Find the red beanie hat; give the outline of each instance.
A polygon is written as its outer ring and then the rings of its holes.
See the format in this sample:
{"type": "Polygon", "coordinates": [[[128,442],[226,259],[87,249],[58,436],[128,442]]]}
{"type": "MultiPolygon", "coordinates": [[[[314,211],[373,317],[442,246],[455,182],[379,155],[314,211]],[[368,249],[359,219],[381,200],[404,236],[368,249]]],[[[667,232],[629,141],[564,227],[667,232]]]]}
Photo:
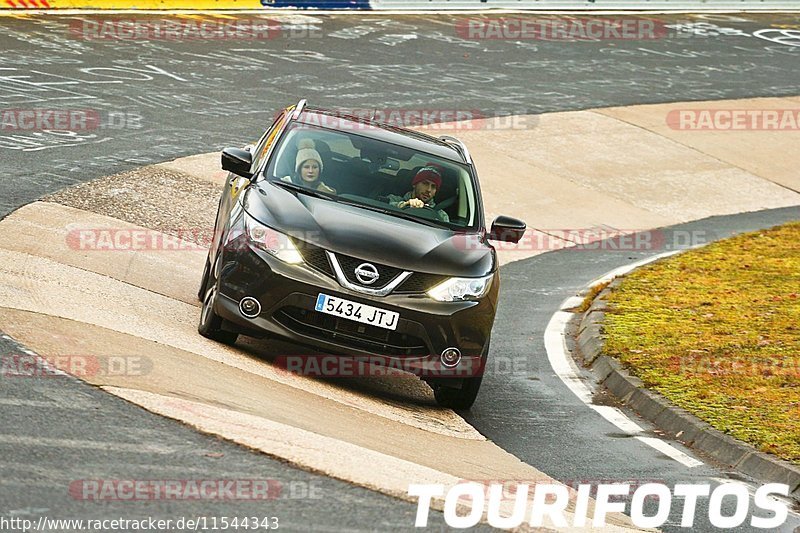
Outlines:
{"type": "Polygon", "coordinates": [[[412,187],[421,181],[428,180],[436,184],[437,189],[440,189],[442,181],[441,175],[441,171],[432,164],[429,163],[419,170],[411,182],[412,187]]]}

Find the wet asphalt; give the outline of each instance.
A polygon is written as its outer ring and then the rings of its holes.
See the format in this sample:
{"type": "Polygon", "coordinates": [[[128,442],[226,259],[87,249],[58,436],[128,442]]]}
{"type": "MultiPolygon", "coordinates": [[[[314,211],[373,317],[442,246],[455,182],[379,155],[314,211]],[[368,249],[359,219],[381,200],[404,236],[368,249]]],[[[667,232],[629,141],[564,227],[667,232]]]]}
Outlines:
{"type": "MultiPolygon", "coordinates": [[[[0,109],[48,109],[87,110],[98,118],[98,128],[69,132],[0,130],[0,217],[50,192],[101,176],[177,157],[250,142],[271,122],[276,110],[304,97],[314,104],[351,109],[471,110],[486,114],[537,113],[643,103],[799,94],[799,48],[783,41],[785,29],[800,27],[799,15],[675,16],[657,19],[670,33],[655,39],[577,42],[509,39],[473,40],[458,32],[464,16],[322,16],[303,14],[284,24],[270,39],[200,41],[91,39],[91,24],[130,16],[0,18],[0,109]]],[[[331,479],[307,473],[159,417],[70,378],[29,379],[2,377],[0,389],[0,517],[114,518],[216,516],[278,516],[282,529],[302,531],[412,529],[415,506],[331,479]],[[285,489],[279,498],[264,502],[209,502],[186,501],[96,502],[73,497],[68,487],[86,479],[237,479],[254,477],[277,480],[285,489]]],[[[737,476],[710,464],[690,470],[626,436],[580,403],[558,379],[548,364],[542,341],[543,330],[562,300],[602,273],[655,252],[566,251],[546,254],[504,267],[500,308],[493,337],[492,358],[517,362],[516,371],[499,370],[487,377],[477,403],[466,418],[489,439],[548,474],[566,483],[624,481],[705,482],[737,476]]],[[[797,208],[703,220],[685,226],[719,237],[799,218],[797,208]]],[[[1,339],[0,355],[23,353],[12,339],[1,339]]],[[[431,523],[433,530],[445,528],[440,514],[431,523]]],[[[693,531],[713,530],[703,518],[693,531]]],[[[677,531],[674,515],[667,530],[677,531]]]]}

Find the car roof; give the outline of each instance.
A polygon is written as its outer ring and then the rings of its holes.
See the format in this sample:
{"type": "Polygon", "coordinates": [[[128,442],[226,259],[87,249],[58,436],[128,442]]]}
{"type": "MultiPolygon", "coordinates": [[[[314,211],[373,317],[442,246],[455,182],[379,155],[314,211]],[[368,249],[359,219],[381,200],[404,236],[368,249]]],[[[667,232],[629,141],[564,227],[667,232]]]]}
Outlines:
{"type": "Polygon", "coordinates": [[[453,145],[445,141],[424,133],[375,121],[361,117],[337,111],[318,108],[305,108],[296,122],[320,127],[345,131],[408,148],[417,151],[426,153],[459,163],[466,163],[465,158],[453,145]],[[325,117],[336,117],[336,122],[331,121],[325,117]],[[332,122],[340,127],[330,128],[332,122]],[[371,126],[367,129],[362,127],[364,125],[371,126]]]}

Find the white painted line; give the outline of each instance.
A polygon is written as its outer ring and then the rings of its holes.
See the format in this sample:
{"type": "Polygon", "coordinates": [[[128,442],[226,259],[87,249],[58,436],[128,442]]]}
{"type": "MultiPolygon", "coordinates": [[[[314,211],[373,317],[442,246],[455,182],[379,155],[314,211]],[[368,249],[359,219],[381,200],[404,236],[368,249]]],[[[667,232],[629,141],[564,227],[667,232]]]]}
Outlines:
{"type": "MultiPolygon", "coordinates": [[[[700,466],[702,462],[679,450],[664,440],[653,437],[642,436],[645,430],[617,408],[593,404],[593,391],[582,378],[568,350],[566,343],[566,327],[573,314],[565,311],[558,311],[551,318],[545,330],[544,341],[547,356],[552,368],[564,384],[585,404],[626,434],[632,435],[642,442],[689,468],[700,466]]],[[[638,267],[679,252],[672,251],[642,260],[611,271],[592,282],[589,287],[613,279],[638,267]]],[[[569,297],[561,304],[561,309],[574,307],[574,297],[569,297]]]]}
{"type": "Polygon", "coordinates": [[[679,450],[660,438],[651,437],[637,436],[636,438],[641,441],[666,455],[690,468],[692,468],[703,465],[703,462],[696,459],[679,450]]]}
{"type": "Polygon", "coordinates": [[[570,365],[571,359],[566,353],[564,330],[572,314],[560,311],[553,315],[545,331],[544,338],[545,347],[550,364],[563,383],[585,404],[592,405],[592,392],[570,365]]]}
{"type": "Polygon", "coordinates": [[[643,428],[642,428],[628,417],[619,409],[611,406],[591,405],[590,407],[600,414],[606,419],[610,421],[618,428],[630,435],[637,435],[643,432],[643,428]]]}

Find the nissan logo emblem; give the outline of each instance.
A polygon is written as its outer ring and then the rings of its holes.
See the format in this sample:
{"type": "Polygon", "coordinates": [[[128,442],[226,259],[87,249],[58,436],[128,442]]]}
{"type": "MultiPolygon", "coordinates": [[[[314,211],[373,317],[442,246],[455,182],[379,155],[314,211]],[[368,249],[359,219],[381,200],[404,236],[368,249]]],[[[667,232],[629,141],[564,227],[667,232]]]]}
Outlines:
{"type": "Polygon", "coordinates": [[[369,263],[363,263],[355,268],[354,272],[358,281],[365,285],[369,285],[377,281],[379,277],[378,269],[373,265],[369,263]]]}

